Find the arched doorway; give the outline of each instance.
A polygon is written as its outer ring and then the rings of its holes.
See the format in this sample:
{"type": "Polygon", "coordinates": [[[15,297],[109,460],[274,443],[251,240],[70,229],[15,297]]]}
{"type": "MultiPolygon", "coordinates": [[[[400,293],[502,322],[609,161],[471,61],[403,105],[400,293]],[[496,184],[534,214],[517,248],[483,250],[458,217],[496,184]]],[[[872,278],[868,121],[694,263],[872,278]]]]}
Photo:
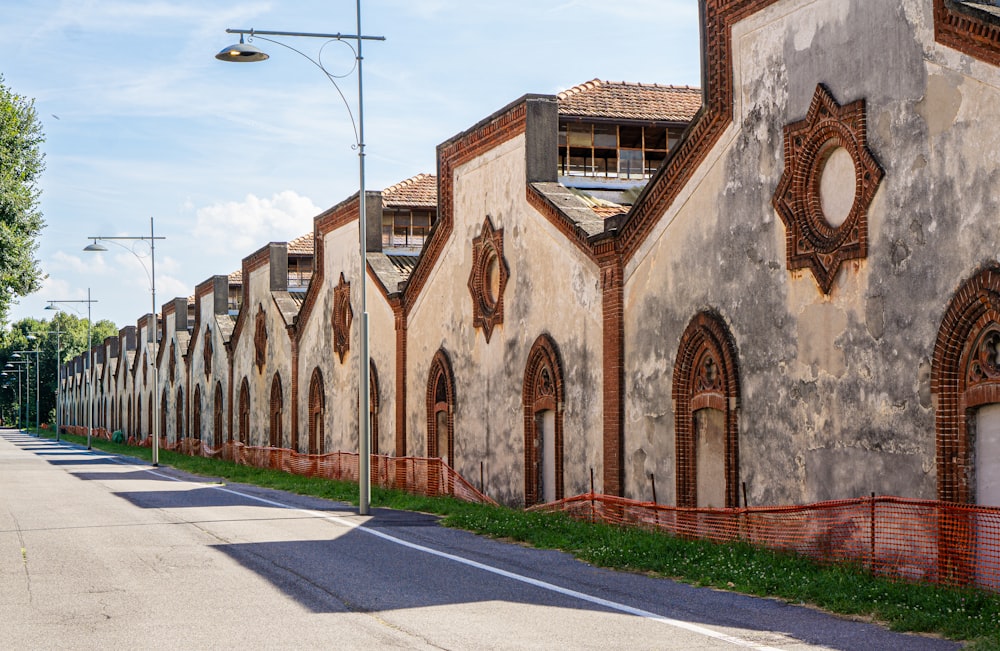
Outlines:
{"type": "Polygon", "coordinates": [[[715,313],[703,312],[694,317],[682,335],[675,364],[672,387],[675,406],[676,504],[682,507],[739,507],[739,450],[738,439],[739,375],[736,348],[725,322],[715,313]]]}
{"type": "Polygon", "coordinates": [[[213,436],[214,446],[217,450],[223,447],[224,437],[224,424],[223,413],[224,415],[223,392],[221,382],[217,382],[215,388],[213,410],[213,436]]]}
{"type": "Polygon", "coordinates": [[[322,375],[319,369],[315,368],[312,374],[309,387],[308,416],[308,454],[322,454],[324,445],[324,424],[325,396],[322,375]]]}
{"type": "Polygon", "coordinates": [[[440,457],[448,466],[455,467],[454,448],[454,415],[455,395],[454,378],[449,357],[444,350],[438,350],[431,363],[427,388],[427,410],[428,426],[427,453],[428,457],[440,457]]]}
{"type": "Polygon", "coordinates": [[[199,384],[195,389],[192,407],[192,436],[202,440],[202,430],[201,423],[202,409],[201,388],[199,384]]]}
{"type": "Polygon", "coordinates": [[[1000,403],[1000,267],[993,266],[982,270],[962,285],[951,300],[938,332],[932,367],[931,389],[938,399],[935,419],[937,462],[937,496],[941,501],[1000,505],[1000,413],[994,405],[1000,403]]]}
{"type": "Polygon", "coordinates": [[[274,448],[279,448],[283,446],[282,418],[282,404],[283,398],[280,377],[278,373],[275,373],[272,380],[270,393],[269,426],[269,445],[274,448]]]}
{"type": "Polygon", "coordinates": [[[557,500],[563,498],[563,417],[564,395],[562,366],[558,350],[553,340],[546,334],[542,334],[535,342],[529,354],[524,377],[522,395],[524,426],[524,469],[525,503],[529,505],[557,500]]]}
{"type": "Polygon", "coordinates": [[[249,436],[250,402],[248,381],[245,377],[241,384],[239,396],[238,423],[238,438],[239,442],[245,445],[249,445],[249,436]]]}
{"type": "Polygon", "coordinates": [[[379,384],[377,371],[373,361],[371,362],[369,373],[369,412],[371,433],[370,450],[371,454],[379,455],[379,431],[378,426],[379,402],[379,384]]]}

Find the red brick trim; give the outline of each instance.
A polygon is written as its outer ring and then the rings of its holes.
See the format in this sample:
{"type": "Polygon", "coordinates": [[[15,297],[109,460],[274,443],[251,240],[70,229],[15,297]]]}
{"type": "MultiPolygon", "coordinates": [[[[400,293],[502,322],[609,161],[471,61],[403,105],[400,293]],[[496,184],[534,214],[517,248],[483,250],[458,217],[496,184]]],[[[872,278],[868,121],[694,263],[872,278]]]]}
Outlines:
{"type": "Polygon", "coordinates": [[[1000,21],[983,12],[970,7],[965,7],[950,0],[934,0],[934,21],[935,39],[939,43],[995,66],[1000,65],[1000,21]]]}
{"type": "Polygon", "coordinates": [[[308,405],[308,454],[322,454],[324,450],[325,436],[325,394],[323,378],[320,370],[317,366],[313,371],[310,382],[308,405]]]}
{"type": "Polygon", "coordinates": [[[740,381],[736,346],[727,326],[719,316],[713,313],[701,312],[692,319],[681,338],[673,374],[672,393],[674,402],[676,478],[677,507],[697,507],[696,447],[694,427],[694,412],[698,409],[708,407],[721,410],[725,415],[725,483],[726,507],[739,507],[739,472],[738,413],[740,393],[740,381]]]}
{"type": "Polygon", "coordinates": [[[603,349],[602,368],[603,382],[603,492],[608,495],[622,496],[624,488],[624,423],[624,279],[623,260],[613,240],[605,240],[596,248],[600,270],[602,297],[603,349]]]}
{"type": "Polygon", "coordinates": [[[341,272],[338,285],[334,287],[333,307],[331,319],[333,347],[339,358],[340,362],[344,363],[346,355],[350,347],[350,329],[353,318],[353,310],[351,306],[350,283],[345,280],[344,272],[341,272]]]}
{"type": "Polygon", "coordinates": [[[503,296],[509,275],[509,267],[503,253],[503,229],[494,229],[491,217],[487,215],[479,235],[472,240],[472,263],[468,285],[472,300],[473,328],[482,328],[486,343],[489,343],[493,328],[503,322],[503,296]],[[496,274],[498,287],[494,289],[491,285],[492,281],[491,274],[496,274]]]}
{"type": "Polygon", "coordinates": [[[970,483],[973,462],[968,421],[968,409],[991,402],[999,402],[998,373],[982,364],[981,343],[1000,327],[1000,266],[989,266],[978,272],[958,289],[947,307],[938,332],[932,363],[931,389],[937,398],[935,421],[938,500],[968,504],[974,499],[970,483]]]}
{"type": "Polygon", "coordinates": [[[290,441],[289,446],[292,450],[299,451],[299,428],[299,367],[300,361],[299,342],[297,337],[292,337],[290,342],[291,346],[291,367],[290,390],[290,441]]]}
{"type": "Polygon", "coordinates": [[[392,304],[394,316],[396,340],[395,353],[395,387],[396,391],[395,410],[395,456],[407,456],[407,430],[406,426],[407,412],[407,386],[406,379],[407,357],[407,318],[404,312],[402,304],[398,299],[393,299],[392,304]]]}
{"type": "Polygon", "coordinates": [[[785,168],[771,201],[786,227],[786,263],[789,270],[810,269],[824,294],[829,294],[841,264],[849,260],[867,258],[868,227],[867,213],[884,173],[867,144],[865,100],[859,100],[841,106],[823,84],[818,84],[805,120],[784,126],[784,148],[785,168]],[[828,157],[840,147],[852,158],[855,172],[854,200],[848,215],[840,226],[832,226],[823,213],[820,194],[820,182],[828,157]]]}
{"type": "Polygon", "coordinates": [[[427,457],[445,457],[438,445],[437,418],[439,413],[443,412],[447,413],[446,452],[448,462],[453,468],[456,464],[454,453],[454,421],[455,389],[454,376],[449,356],[443,349],[439,349],[435,354],[430,367],[426,395],[427,421],[427,457]]]}
{"type": "Polygon", "coordinates": [[[524,133],[527,113],[526,102],[522,100],[506,108],[467,131],[438,147],[438,220],[408,281],[403,297],[403,310],[407,315],[420,294],[440,256],[453,228],[454,218],[454,174],[456,168],[480,155],[517,136],[524,133]]]}
{"type": "Polygon", "coordinates": [[[555,417],[554,438],[555,460],[555,500],[563,499],[564,495],[563,417],[565,394],[562,363],[557,346],[548,334],[542,334],[535,341],[528,356],[523,383],[522,398],[524,425],[524,491],[526,505],[536,504],[544,500],[539,482],[542,446],[537,429],[537,418],[540,413],[552,411],[555,417]]]}
{"type": "Polygon", "coordinates": [[[374,361],[370,360],[369,377],[369,415],[371,427],[371,434],[370,453],[375,455],[379,454],[379,432],[378,428],[380,400],[378,374],[374,361]]]}

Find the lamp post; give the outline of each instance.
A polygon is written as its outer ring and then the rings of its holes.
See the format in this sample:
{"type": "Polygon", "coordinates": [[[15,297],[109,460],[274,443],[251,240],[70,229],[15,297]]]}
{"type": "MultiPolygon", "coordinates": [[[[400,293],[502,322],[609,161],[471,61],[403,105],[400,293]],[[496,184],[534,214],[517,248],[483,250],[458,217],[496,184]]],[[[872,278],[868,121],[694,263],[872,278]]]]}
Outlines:
{"type": "Polygon", "coordinates": [[[240,34],[240,43],[225,48],[216,55],[217,59],[229,62],[253,62],[266,60],[269,56],[258,48],[244,42],[244,35],[274,43],[298,53],[319,68],[344,98],[332,74],[317,60],[284,43],[265,37],[272,36],[317,38],[331,41],[353,41],[358,77],[358,119],[356,124],[349,105],[344,101],[355,130],[359,167],[359,230],[360,268],[361,346],[359,362],[359,515],[369,514],[370,498],[370,441],[371,435],[369,381],[370,360],[368,318],[366,303],[367,250],[366,243],[367,230],[365,184],[365,163],[362,42],[366,40],[385,41],[384,36],[363,36],[361,28],[361,0],[356,0],[357,34],[334,34],[290,32],[248,29],[226,29],[227,33],[240,34]]]}
{"type": "Polygon", "coordinates": [[[149,277],[152,303],[152,323],[149,328],[148,341],[151,345],[151,353],[149,357],[153,366],[154,382],[154,389],[152,399],[154,417],[151,426],[153,435],[152,454],[152,466],[158,466],[159,446],[159,414],[161,407],[159,403],[159,381],[158,366],[155,361],[155,349],[158,343],[157,338],[157,322],[155,276],[155,241],[167,239],[162,236],[155,236],[154,219],[150,216],[150,236],[88,236],[93,242],[82,250],[90,252],[103,252],[109,250],[98,241],[109,241],[120,246],[134,255],[146,271],[145,264],[140,256],[133,250],[120,244],[120,241],[141,241],[148,242],[150,247],[150,268],[147,272],[149,277]]]}
{"type": "Polygon", "coordinates": [[[14,362],[8,362],[4,367],[8,369],[12,369],[16,366],[18,378],[18,412],[17,416],[18,422],[18,429],[21,431],[23,422],[21,414],[22,402],[22,389],[21,378],[22,370],[21,366],[27,363],[24,361],[16,361],[14,362]]]}
{"type": "MultiPolygon", "coordinates": [[[[87,414],[87,450],[92,449],[91,444],[93,424],[93,413],[94,409],[93,400],[93,358],[91,304],[99,301],[91,298],[91,291],[88,287],[86,299],[49,300],[45,310],[56,310],[55,304],[76,303],[87,303],[87,401],[88,405],[87,414]]],[[[58,402],[57,405],[57,440],[59,440],[58,425],[58,402]]],[[[59,362],[57,353],[57,386],[58,384],[58,366],[59,362]]]]}
{"type": "MultiPolygon", "coordinates": [[[[55,378],[56,382],[55,401],[55,405],[56,421],[55,425],[56,433],[56,441],[60,441],[60,376],[61,354],[61,335],[67,332],[56,329],[45,332],[32,332],[31,335],[56,335],[57,341],[57,348],[55,362],[55,378]]],[[[45,310],[57,310],[50,300],[45,310]]],[[[88,330],[90,325],[88,318],[88,330]]],[[[90,343],[88,336],[88,344],[90,343]]]]}
{"type": "MultiPolygon", "coordinates": [[[[35,435],[37,435],[39,402],[38,401],[38,379],[39,363],[38,350],[20,350],[14,352],[13,357],[17,358],[22,354],[35,356],[36,384],[36,404],[35,408],[36,414],[36,431],[35,435]]],[[[30,413],[29,409],[30,401],[30,359],[26,361],[26,370],[27,374],[26,379],[26,419],[26,429],[30,427],[30,413]]]]}

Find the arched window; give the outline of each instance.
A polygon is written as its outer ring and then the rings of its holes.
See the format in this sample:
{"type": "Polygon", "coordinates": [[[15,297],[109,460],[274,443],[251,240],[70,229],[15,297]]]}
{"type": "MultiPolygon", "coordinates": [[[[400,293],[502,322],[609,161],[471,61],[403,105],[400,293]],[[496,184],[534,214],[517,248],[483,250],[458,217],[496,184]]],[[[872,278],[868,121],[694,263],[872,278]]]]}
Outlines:
{"type": "Polygon", "coordinates": [[[192,436],[201,439],[203,439],[201,422],[202,408],[201,388],[199,384],[195,389],[192,408],[192,436]]]}
{"type": "Polygon", "coordinates": [[[932,365],[931,389],[938,399],[935,418],[937,461],[937,492],[939,501],[1000,505],[1000,413],[995,405],[1000,404],[1000,267],[992,266],[982,270],[970,279],[954,294],[939,328],[932,365]]]}
{"type": "Polygon", "coordinates": [[[676,468],[677,505],[683,507],[739,507],[739,457],[737,416],[739,400],[739,376],[736,348],[727,326],[717,314],[702,312],[693,318],[682,336],[675,364],[672,387],[675,406],[676,468]]]}
{"type": "Polygon", "coordinates": [[[137,431],[134,425],[133,406],[133,399],[130,397],[128,407],[128,427],[127,436],[134,436],[137,432],[137,431]]]}
{"type": "Polygon", "coordinates": [[[117,428],[116,412],[116,400],[115,396],[112,396],[111,401],[111,428],[113,432],[117,428]]]}
{"type": "Polygon", "coordinates": [[[176,396],[176,412],[175,433],[178,441],[184,438],[184,424],[185,420],[184,415],[184,401],[183,390],[179,386],[176,396]]]}
{"type": "Polygon", "coordinates": [[[431,457],[440,457],[448,466],[455,467],[454,451],[454,415],[455,395],[454,378],[450,361],[444,350],[438,350],[431,363],[427,388],[427,412],[428,424],[427,455],[431,457]]]}
{"type": "Polygon", "coordinates": [[[239,396],[238,425],[238,440],[245,445],[249,445],[250,399],[248,382],[245,377],[241,384],[239,396]]]}
{"type": "Polygon", "coordinates": [[[564,498],[563,479],[563,417],[564,395],[562,367],[558,350],[554,342],[547,334],[542,334],[535,342],[528,356],[523,383],[524,449],[524,469],[525,501],[527,505],[558,500],[564,498]]]}
{"type": "Polygon", "coordinates": [[[269,446],[276,448],[283,447],[282,416],[283,402],[281,382],[279,374],[275,373],[271,383],[269,418],[270,423],[269,434],[269,446]]]}
{"type": "Polygon", "coordinates": [[[310,382],[309,390],[308,413],[308,454],[322,454],[324,445],[324,424],[325,396],[322,375],[319,369],[315,367],[310,382]]]}
{"type": "Polygon", "coordinates": [[[216,382],[213,409],[213,432],[214,448],[222,448],[224,439],[223,402],[223,392],[221,382],[216,382]]]}
{"type": "Polygon", "coordinates": [[[369,372],[369,411],[371,434],[370,450],[371,454],[379,454],[379,433],[378,429],[379,397],[379,384],[377,371],[373,361],[371,362],[369,372]]]}
{"type": "MultiPolygon", "coordinates": [[[[153,396],[150,392],[147,404],[147,419],[146,423],[149,430],[149,435],[152,436],[153,422],[153,396]]],[[[161,437],[163,433],[161,429],[161,437]]],[[[161,410],[161,414],[163,413],[161,410]]]]}

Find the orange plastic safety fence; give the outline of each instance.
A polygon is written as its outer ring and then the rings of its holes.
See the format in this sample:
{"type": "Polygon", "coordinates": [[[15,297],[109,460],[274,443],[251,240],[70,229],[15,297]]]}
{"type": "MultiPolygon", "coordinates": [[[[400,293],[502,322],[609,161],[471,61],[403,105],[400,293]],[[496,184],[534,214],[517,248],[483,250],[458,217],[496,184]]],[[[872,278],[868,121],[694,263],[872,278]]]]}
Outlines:
{"type": "MultiPolygon", "coordinates": [[[[359,457],[358,453],[336,452],[319,455],[304,454],[290,449],[248,446],[237,442],[227,442],[220,448],[214,448],[195,438],[184,438],[178,443],[172,444],[161,436],[160,448],[188,455],[218,458],[263,469],[273,469],[296,474],[352,482],[357,482],[359,477],[359,457]]],[[[415,494],[429,496],[449,495],[465,502],[496,504],[493,500],[475,488],[463,477],[440,458],[408,457],[393,457],[371,454],[371,484],[385,488],[401,490],[415,494]]],[[[64,426],[65,432],[86,437],[88,428],[79,426],[64,426]]],[[[131,445],[150,447],[152,443],[151,436],[141,440],[129,436],[127,443],[131,445]]],[[[103,428],[93,428],[91,436],[111,440],[111,433],[103,428]]]]}
{"type": "Polygon", "coordinates": [[[679,508],[597,494],[586,494],[538,506],[532,509],[563,512],[578,518],[662,530],[682,537],[720,542],[742,541],[770,549],[797,553],[824,563],[850,563],[869,568],[873,573],[946,585],[969,585],[1000,592],[1000,507],[986,507],[882,496],[785,507],[760,507],[737,509],[679,508]]]}

